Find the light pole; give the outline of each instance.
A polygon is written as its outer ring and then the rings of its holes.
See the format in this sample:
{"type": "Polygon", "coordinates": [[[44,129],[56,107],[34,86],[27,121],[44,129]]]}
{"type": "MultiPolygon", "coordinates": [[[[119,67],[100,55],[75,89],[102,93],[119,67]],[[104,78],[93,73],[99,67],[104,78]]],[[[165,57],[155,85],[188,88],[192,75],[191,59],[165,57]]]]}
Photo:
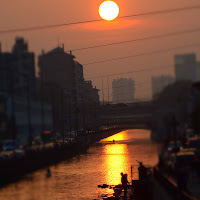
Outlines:
{"type": "Polygon", "coordinates": [[[7,86],[8,88],[10,84],[10,88],[11,102],[12,107],[11,122],[11,126],[13,145],[13,153],[15,156],[15,147],[16,143],[15,145],[16,135],[16,126],[15,109],[15,96],[14,92],[15,94],[14,85],[14,78],[13,71],[10,69],[12,69],[11,64],[9,66],[5,68],[6,72],[6,76],[7,86]],[[10,77],[10,83],[7,81],[9,80],[8,77],[10,77]]]}
{"type": "MultiPolygon", "coordinates": [[[[66,95],[67,96],[68,104],[68,113],[67,117],[68,115],[68,120],[67,120],[69,128],[70,134],[70,142],[71,140],[71,90],[64,88],[66,89],[63,89],[62,97],[62,100],[66,95]]],[[[62,101],[62,108],[63,112],[62,113],[63,117],[63,121],[64,129],[65,131],[65,121],[64,116],[65,114],[64,109],[64,105],[63,100],[62,101]]]]}
{"type": "Polygon", "coordinates": [[[44,141],[43,137],[44,139],[43,135],[45,133],[43,133],[45,128],[44,119],[44,70],[43,63],[41,63],[40,67],[41,65],[41,136],[43,143],[43,147],[44,145],[44,141]]]}
{"type": "MultiPolygon", "coordinates": [[[[17,73],[16,70],[14,73],[15,67],[14,69],[13,64],[12,62],[8,64],[7,67],[3,68],[0,69],[0,70],[5,71],[6,81],[5,80],[6,87],[3,93],[8,94],[5,96],[9,97],[10,95],[11,99],[11,115],[10,119],[11,129],[8,130],[11,132],[11,135],[13,143],[13,153],[15,157],[16,138],[16,123],[15,106],[15,77],[17,73]]],[[[8,102],[8,99],[7,100],[8,102]]]]}
{"type": "Polygon", "coordinates": [[[32,130],[31,115],[31,106],[30,91],[30,78],[24,74],[18,73],[18,75],[23,77],[26,81],[26,88],[27,96],[26,94],[27,100],[27,111],[28,127],[29,132],[28,137],[28,142],[29,146],[32,146],[32,130]]]}
{"type": "Polygon", "coordinates": [[[68,97],[69,102],[68,106],[69,116],[69,122],[70,136],[70,143],[71,141],[71,98],[69,93],[69,99],[68,97]]]}
{"type": "Polygon", "coordinates": [[[62,121],[61,119],[62,123],[62,129],[63,143],[64,144],[65,137],[64,136],[65,132],[64,134],[64,108],[63,97],[64,95],[63,88],[61,88],[61,111],[62,121]]]}
{"type": "Polygon", "coordinates": [[[32,130],[31,115],[31,106],[30,95],[30,91],[29,78],[25,76],[24,76],[26,80],[27,86],[27,106],[28,122],[28,128],[29,132],[28,136],[29,138],[28,137],[29,146],[32,146],[32,130]]]}

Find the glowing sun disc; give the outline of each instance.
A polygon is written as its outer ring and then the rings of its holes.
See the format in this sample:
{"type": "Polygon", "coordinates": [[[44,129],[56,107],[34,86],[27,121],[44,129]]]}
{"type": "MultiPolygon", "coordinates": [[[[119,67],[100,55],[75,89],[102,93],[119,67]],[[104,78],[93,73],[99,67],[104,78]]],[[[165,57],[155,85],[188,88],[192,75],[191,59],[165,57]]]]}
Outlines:
{"type": "Polygon", "coordinates": [[[118,16],[119,12],[119,6],[113,1],[104,1],[99,7],[99,15],[100,15],[102,19],[109,21],[114,19],[118,16]]]}

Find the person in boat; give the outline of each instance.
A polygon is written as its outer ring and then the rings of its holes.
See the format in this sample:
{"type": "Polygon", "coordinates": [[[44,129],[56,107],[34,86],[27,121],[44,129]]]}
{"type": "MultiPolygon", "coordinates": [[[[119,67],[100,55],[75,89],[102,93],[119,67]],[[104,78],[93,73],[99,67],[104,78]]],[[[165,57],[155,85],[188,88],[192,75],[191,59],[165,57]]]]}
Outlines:
{"type": "Polygon", "coordinates": [[[50,177],[51,176],[51,172],[49,168],[47,168],[46,175],[46,177],[50,177]]]}
{"type": "Polygon", "coordinates": [[[121,178],[122,188],[124,191],[124,197],[126,197],[127,193],[127,184],[128,182],[127,178],[127,174],[125,174],[121,173],[121,178]]]}
{"type": "Polygon", "coordinates": [[[143,180],[146,179],[147,173],[147,169],[143,164],[142,162],[139,162],[139,166],[140,165],[138,169],[139,173],[139,180],[143,180]]]}

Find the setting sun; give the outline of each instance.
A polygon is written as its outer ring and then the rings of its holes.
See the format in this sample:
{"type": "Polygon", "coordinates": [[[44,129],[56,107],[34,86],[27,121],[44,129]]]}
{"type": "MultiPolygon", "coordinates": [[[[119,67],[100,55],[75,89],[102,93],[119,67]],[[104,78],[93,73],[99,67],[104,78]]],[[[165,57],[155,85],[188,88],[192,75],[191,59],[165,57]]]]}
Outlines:
{"type": "Polygon", "coordinates": [[[119,12],[119,7],[115,2],[111,1],[104,1],[99,7],[99,14],[101,17],[101,18],[105,20],[110,21],[114,19],[118,16],[119,12]]]}

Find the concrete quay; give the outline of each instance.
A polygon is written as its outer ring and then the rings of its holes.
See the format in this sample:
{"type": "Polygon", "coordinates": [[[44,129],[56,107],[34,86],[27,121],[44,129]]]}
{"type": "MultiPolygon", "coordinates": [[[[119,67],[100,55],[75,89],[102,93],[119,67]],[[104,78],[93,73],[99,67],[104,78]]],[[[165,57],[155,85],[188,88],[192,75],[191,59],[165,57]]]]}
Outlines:
{"type": "Polygon", "coordinates": [[[192,177],[188,183],[188,191],[183,191],[185,190],[180,191],[177,184],[176,179],[169,175],[165,173],[156,166],[154,169],[154,172],[152,178],[151,176],[152,186],[153,184],[152,190],[153,196],[153,200],[161,200],[159,199],[166,200],[199,200],[200,198],[200,185],[197,180],[197,176],[195,179],[193,178],[192,177]]]}

